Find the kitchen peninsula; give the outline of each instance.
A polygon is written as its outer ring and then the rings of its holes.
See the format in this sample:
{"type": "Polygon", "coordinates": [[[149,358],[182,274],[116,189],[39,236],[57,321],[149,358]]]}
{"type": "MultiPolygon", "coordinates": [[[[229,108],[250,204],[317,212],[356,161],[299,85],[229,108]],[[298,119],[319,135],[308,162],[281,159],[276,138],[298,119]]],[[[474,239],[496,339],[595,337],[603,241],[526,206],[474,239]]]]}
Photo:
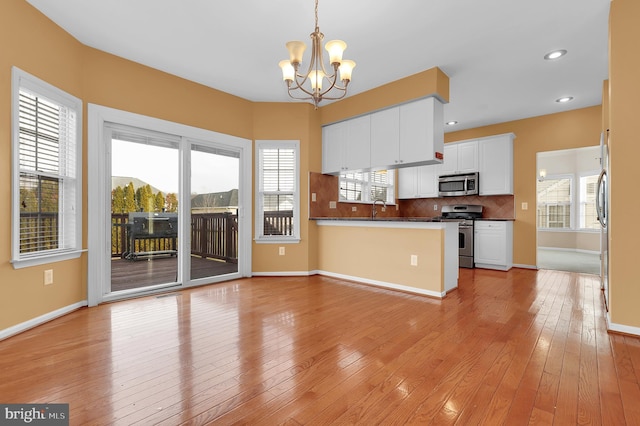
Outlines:
{"type": "Polygon", "coordinates": [[[433,222],[427,219],[413,218],[385,218],[372,220],[367,218],[315,218],[318,226],[319,253],[318,272],[323,275],[352,280],[382,287],[441,298],[458,285],[458,224],[449,222],[433,222]]]}

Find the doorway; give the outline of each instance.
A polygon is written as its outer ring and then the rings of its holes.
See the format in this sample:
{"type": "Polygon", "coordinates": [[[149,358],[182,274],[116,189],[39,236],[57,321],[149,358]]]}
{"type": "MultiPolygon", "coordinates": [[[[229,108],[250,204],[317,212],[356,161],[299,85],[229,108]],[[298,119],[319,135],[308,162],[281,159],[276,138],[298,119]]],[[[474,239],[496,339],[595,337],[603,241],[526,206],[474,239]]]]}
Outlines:
{"type": "Polygon", "coordinates": [[[140,295],[250,276],[251,246],[251,215],[243,213],[251,211],[251,141],[165,121],[89,104],[89,163],[92,171],[89,175],[89,275],[88,292],[90,305],[140,295]]]}
{"type": "Polygon", "coordinates": [[[597,219],[595,201],[597,180],[600,170],[600,146],[537,153],[536,227],[537,231],[537,268],[542,269],[549,269],[593,274],[598,275],[600,271],[600,227],[597,219]]]}

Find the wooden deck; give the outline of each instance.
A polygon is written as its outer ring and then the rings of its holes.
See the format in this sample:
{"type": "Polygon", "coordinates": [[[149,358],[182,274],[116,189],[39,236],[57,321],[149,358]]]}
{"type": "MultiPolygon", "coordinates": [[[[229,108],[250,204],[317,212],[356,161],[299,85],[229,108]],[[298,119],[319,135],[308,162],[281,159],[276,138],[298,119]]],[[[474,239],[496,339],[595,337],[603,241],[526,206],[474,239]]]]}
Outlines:
{"type": "MultiPolygon", "coordinates": [[[[117,291],[135,288],[140,288],[152,285],[176,282],[177,276],[177,257],[155,257],[155,258],[135,260],[127,260],[118,258],[112,259],[111,263],[112,291],[117,291]]],[[[194,279],[233,273],[238,271],[238,267],[237,263],[231,263],[210,259],[206,259],[196,256],[191,256],[191,277],[194,279]]]]}
{"type": "Polygon", "coordinates": [[[506,272],[460,269],[460,288],[439,300],[323,277],[256,277],[81,309],[0,343],[0,401],[7,403],[69,402],[71,425],[176,425],[180,424],[321,425],[359,424],[363,425],[448,424],[471,425],[574,424],[640,425],[640,338],[606,333],[598,276],[584,274],[516,269],[506,272]]]}

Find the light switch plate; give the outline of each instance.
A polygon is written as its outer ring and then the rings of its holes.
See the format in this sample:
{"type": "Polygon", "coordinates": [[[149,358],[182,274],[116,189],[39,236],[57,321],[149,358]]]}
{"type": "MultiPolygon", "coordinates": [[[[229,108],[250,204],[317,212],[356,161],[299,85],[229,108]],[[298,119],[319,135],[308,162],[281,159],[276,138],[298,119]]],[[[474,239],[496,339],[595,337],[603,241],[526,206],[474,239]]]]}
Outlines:
{"type": "Polygon", "coordinates": [[[522,210],[528,210],[528,203],[526,202],[522,202],[521,206],[522,210]]]}
{"type": "Polygon", "coordinates": [[[330,209],[335,209],[337,208],[336,201],[330,201],[329,206],[330,209]]]}

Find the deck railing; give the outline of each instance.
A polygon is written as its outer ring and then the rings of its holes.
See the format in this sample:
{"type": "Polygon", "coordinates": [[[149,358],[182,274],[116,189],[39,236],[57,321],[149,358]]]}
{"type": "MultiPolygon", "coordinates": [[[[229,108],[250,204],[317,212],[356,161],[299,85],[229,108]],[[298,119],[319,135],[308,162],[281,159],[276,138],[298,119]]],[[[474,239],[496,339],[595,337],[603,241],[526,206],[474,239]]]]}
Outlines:
{"type": "MultiPolygon", "coordinates": [[[[217,259],[237,264],[238,252],[238,218],[236,214],[224,212],[226,213],[191,213],[191,254],[207,258],[217,259]]],[[[127,250],[128,238],[128,224],[129,214],[113,213],[111,217],[112,222],[111,229],[111,257],[122,257],[127,250]]],[[[273,235],[290,235],[292,228],[292,211],[285,212],[265,212],[265,225],[273,235]]],[[[142,238],[136,240],[134,250],[145,251],[141,247],[172,247],[175,242],[173,238],[142,238]]]]}

